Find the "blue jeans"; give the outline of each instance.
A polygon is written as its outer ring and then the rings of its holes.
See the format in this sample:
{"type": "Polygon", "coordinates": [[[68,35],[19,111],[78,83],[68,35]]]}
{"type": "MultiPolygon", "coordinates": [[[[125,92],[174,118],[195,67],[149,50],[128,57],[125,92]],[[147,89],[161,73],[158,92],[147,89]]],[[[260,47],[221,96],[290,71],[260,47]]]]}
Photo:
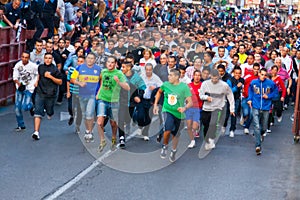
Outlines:
{"type": "Polygon", "coordinates": [[[235,116],[231,115],[231,122],[230,131],[235,131],[236,129],[236,121],[237,117],[236,117],[237,115],[241,100],[240,99],[236,99],[235,102],[235,112],[234,110],[235,116]]]}
{"type": "Polygon", "coordinates": [[[247,119],[244,123],[244,128],[248,128],[249,129],[252,119],[252,112],[248,104],[247,105],[247,100],[246,98],[242,98],[242,104],[241,102],[242,112],[243,113],[242,116],[244,118],[248,117],[247,118],[247,119]]]}
{"type": "Polygon", "coordinates": [[[23,118],[22,110],[27,111],[29,111],[33,106],[31,99],[32,93],[27,90],[21,92],[17,90],[16,89],[15,106],[16,119],[17,121],[18,127],[25,127],[24,121],[23,118]]]}
{"type": "Polygon", "coordinates": [[[261,145],[261,135],[266,131],[268,122],[269,112],[269,111],[260,110],[256,109],[253,108],[252,111],[253,116],[254,132],[256,142],[255,146],[258,147],[262,146],[261,145]]]}

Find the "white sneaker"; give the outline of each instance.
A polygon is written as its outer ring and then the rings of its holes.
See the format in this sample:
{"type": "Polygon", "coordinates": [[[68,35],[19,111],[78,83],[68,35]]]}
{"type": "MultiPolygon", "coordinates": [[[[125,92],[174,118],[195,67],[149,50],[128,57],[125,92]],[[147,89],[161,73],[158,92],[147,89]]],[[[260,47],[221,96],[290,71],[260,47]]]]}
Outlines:
{"type": "Polygon", "coordinates": [[[215,144],[214,139],[209,138],[209,142],[211,146],[212,150],[213,149],[215,148],[215,144]]]}
{"type": "Polygon", "coordinates": [[[272,122],[271,121],[270,126],[273,126],[275,124],[272,122]]]}
{"type": "Polygon", "coordinates": [[[294,121],[294,113],[290,118],[291,121],[294,121]]]}
{"type": "Polygon", "coordinates": [[[271,130],[269,129],[266,130],[267,133],[271,133],[271,130]]]}
{"type": "Polygon", "coordinates": [[[277,120],[279,122],[283,121],[282,120],[282,116],[280,117],[278,117],[277,120]]]}
{"type": "Polygon", "coordinates": [[[234,131],[230,131],[229,136],[229,137],[233,138],[234,136],[234,131]]]}
{"type": "Polygon", "coordinates": [[[221,133],[223,133],[224,134],[226,130],[226,127],[222,127],[221,129],[221,133]]]}
{"type": "Polygon", "coordinates": [[[39,134],[40,133],[36,131],[32,134],[32,138],[35,140],[39,140],[40,139],[39,134]]]}
{"type": "Polygon", "coordinates": [[[142,129],[138,128],[136,131],[138,136],[141,136],[142,134],[142,129]]]}
{"type": "Polygon", "coordinates": [[[244,128],[244,134],[248,134],[247,135],[250,133],[248,128],[244,128]]]}
{"type": "Polygon", "coordinates": [[[267,136],[267,132],[266,131],[263,135],[263,137],[266,137],[267,136]]]}
{"type": "Polygon", "coordinates": [[[204,148],[205,146],[205,150],[208,151],[215,148],[214,140],[213,139],[209,139],[209,142],[206,142],[204,148]]]}
{"type": "Polygon", "coordinates": [[[195,140],[191,140],[190,144],[188,146],[189,149],[193,148],[197,145],[195,145],[195,140]]]}
{"type": "Polygon", "coordinates": [[[209,151],[211,148],[211,144],[206,142],[204,147],[206,151],[209,151]]]}
{"type": "Polygon", "coordinates": [[[94,142],[94,140],[93,133],[89,133],[91,134],[88,134],[88,139],[90,142],[94,142]]]}
{"type": "Polygon", "coordinates": [[[143,140],[144,138],[144,141],[149,141],[149,137],[148,136],[144,136],[143,140]]]}

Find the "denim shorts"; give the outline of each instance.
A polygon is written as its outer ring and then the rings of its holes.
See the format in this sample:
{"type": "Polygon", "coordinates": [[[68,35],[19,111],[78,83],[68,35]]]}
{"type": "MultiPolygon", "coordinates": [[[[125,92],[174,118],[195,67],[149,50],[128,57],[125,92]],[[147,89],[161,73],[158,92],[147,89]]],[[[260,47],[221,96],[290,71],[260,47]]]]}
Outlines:
{"type": "Polygon", "coordinates": [[[86,97],[80,97],[79,95],[79,100],[82,113],[83,118],[89,120],[94,119],[95,114],[95,110],[96,106],[95,107],[96,102],[95,97],[93,94],[92,96],[86,97]]]}
{"type": "Polygon", "coordinates": [[[54,113],[54,106],[56,99],[56,97],[44,97],[41,95],[37,93],[35,97],[35,107],[34,116],[37,117],[43,117],[45,114],[44,109],[45,109],[48,116],[52,116],[54,113]]]}
{"type": "Polygon", "coordinates": [[[201,109],[199,108],[190,108],[188,109],[187,109],[185,113],[186,115],[186,120],[192,120],[193,122],[197,122],[199,125],[201,109]]]}
{"type": "Polygon", "coordinates": [[[114,121],[118,122],[118,118],[119,104],[118,102],[107,102],[102,100],[98,100],[97,105],[97,117],[107,117],[114,121]]]}

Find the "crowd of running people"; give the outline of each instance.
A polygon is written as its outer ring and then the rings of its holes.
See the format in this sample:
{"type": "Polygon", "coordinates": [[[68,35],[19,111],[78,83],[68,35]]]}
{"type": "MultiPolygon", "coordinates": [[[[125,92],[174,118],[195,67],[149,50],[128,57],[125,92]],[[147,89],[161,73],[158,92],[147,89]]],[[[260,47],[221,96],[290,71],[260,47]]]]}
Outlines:
{"type": "Polygon", "coordinates": [[[138,134],[142,135],[145,141],[149,141],[149,128],[154,114],[161,114],[159,118],[164,128],[156,138],[159,143],[163,137],[161,157],[165,159],[170,135],[172,135],[173,144],[169,160],[174,161],[180,131],[186,122],[187,131],[191,141],[187,148],[195,148],[195,138],[200,137],[201,126],[205,140],[205,150],[215,149],[215,135],[210,134],[209,128],[216,122],[214,112],[226,109],[226,113],[221,132],[224,134],[230,117],[229,137],[234,137],[238,118],[245,134],[249,134],[250,126],[253,122],[256,154],[261,155],[261,142],[266,135],[271,132],[271,127],[275,122],[275,118],[280,124],[283,111],[294,104],[300,59],[300,51],[297,40],[300,36],[299,31],[295,25],[284,26],[277,14],[264,9],[241,12],[198,6],[187,6],[180,3],[167,5],[163,2],[147,3],[127,0],[119,3],[116,10],[112,10],[112,5],[106,3],[107,10],[103,12],[97,21],[94,16],[87,17],[87,23],[83,24],[81,13],[90,11],[84,4],[78,7],[78,3],[65,3],[66,14],[69,4],[78,9],[73,13],[80,19],[76,23],[69,24],[62,20],[64,25],[53,30],[53,36],[45,40],[34,38],[34,50],[23,52],[21,60],[14,66],[13,78],[16,84],[16,116],[18,125],[16,131],[26,130],[21,110],[29,110],[34,117],[34,132],[31,136],[36,140],[40,139],[39,129],[42,117],[46,114],[49,120],[54,113],[54,104],[61,105],[66,95],[70,117],[68,122],[71,126],[75,122],[76,133],[84,133],[85,142],[94,142],[93,130],[95,120],[100,139],[99,152],[103,151],[106,145],[104,127],[109,119],[112,130],[112,149],[116,148],[118,140],[120,148],[125,148],[126,136],[130,131],[131,119],[138,125],[138,134]],[[80,123],[84,123],[85,130],[80,130],[80,123]]]}

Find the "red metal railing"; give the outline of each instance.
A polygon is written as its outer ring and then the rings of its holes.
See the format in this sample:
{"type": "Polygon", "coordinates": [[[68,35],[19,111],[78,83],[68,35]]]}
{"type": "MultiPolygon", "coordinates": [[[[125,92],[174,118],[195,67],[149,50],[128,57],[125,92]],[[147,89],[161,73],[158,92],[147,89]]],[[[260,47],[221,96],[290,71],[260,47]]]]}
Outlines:
{"type": "Polygon", "coordinates": [[[20,41],[16,43],[16,31],[8,27],[4,27],[6,28],[0,28],[0,104],[6,104],[8,99],[14,99],[15,93],[15,87],[12,78],[13,68],[16,62],[20,59],[21,55],[21,54],[25,49],[25,38],[26,30],[22,31],[20,37],[20,41]]]}
{"type": "Polygon", "coordinates": [[[297,86],[296,96],[295,105],[294,116],[294,120],[292,132],[293,132],[295,136],[299,136],[300,132],[300,79],[299,81],[300,75],[300,70],[299,70],[297,86]]]}
{"type": "MultiPolygon", "coordinates": [[[[5,105],[10,98],[14,102],[15,92],[15,87],[12,78],[13,68],[17,61],[20,60],[22,52],[26,51],[26,39],[31,39],[36,30],[27,30],[23,29],[21,32],[19,42],[16,42],[16,31],[9,27],[0,28],[0,105],[5,105]]],[[[42,38],[46,37],[49,29],[45,29],[41,37],[42,38]]]]}

